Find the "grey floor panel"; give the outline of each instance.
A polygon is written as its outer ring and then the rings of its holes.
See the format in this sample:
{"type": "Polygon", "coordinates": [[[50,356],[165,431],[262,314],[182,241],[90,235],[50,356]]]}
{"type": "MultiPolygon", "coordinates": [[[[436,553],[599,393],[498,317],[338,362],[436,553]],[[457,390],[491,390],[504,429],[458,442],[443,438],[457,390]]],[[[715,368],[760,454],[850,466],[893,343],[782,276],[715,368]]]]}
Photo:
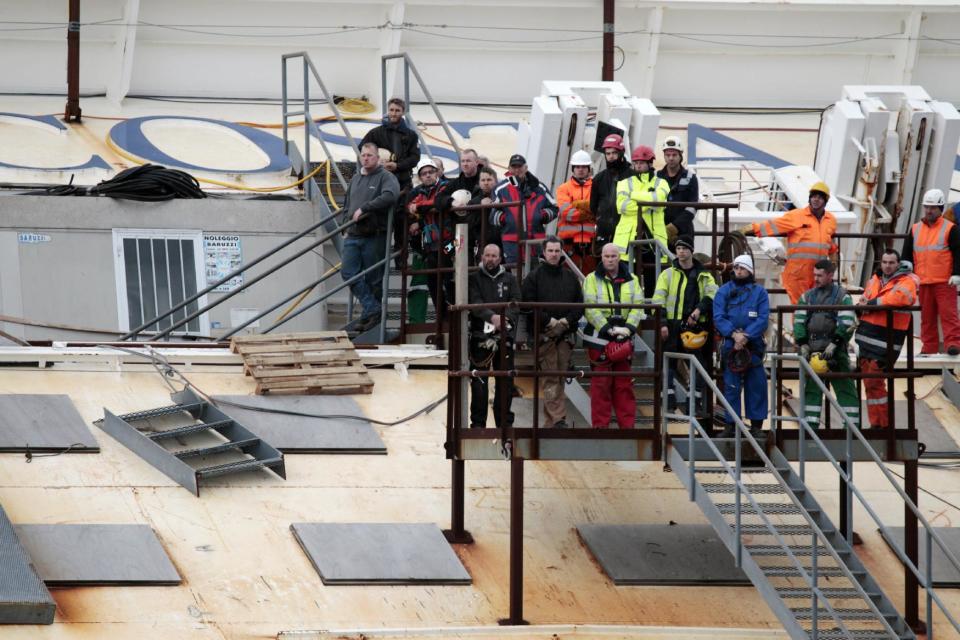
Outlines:
{"type": "Polygon", "coordinates": [[[29,450],[34,452],[61,451],[93,453],[99,452],[99,444],[67,395],[47,394],[0,394],[0,452],[21,452],[29,450]]]}
{"type": "Polygon", "coordinates": [[[709,525],[618,525],[584,524],[578,526],[578,532],[590,551],[616,585],[749,585],[750,581],[742,571],[735,566],[734,558],[709,525]]]}
{"type": "MultiPolygon", "coordinates": [[[[514,398],[510,408],[515,413],[515,426],[520,427],[533,427],[533,404],[532,393],[525,392],[530,397],[514,398]]],[[[568,424],[575,428],[590,428],[590,420],[581,414],[568,399],[565,404],[568,424]]],[[[492,406],[488,408],[487,426],[491,428],[495,426],[492,406]]],[[[542,408],[540,408],[539,426],[544,427],[544,417],[542,408]]],[[[493,394],[491,390],[490,399],[493,394]]]]}
{"type": "Polygon", "coordinates": [[[330,585],[395,584],[434,584],[463,585],[470,584],[471,578],[436,524],[364,523],[296,523],[291,526],[292,531],[324,583],[330,585]]]}
{"type": "Polygon", "coordinates": [[[219,406],[222,411],[284,453],[345,453],[386,454],[386,448],[379,435],[369,422],[363,420],[318,418],[267,412],[233,406],[227,402],[256,407],[316,415],[340,415],[363,416],[363,412],[354,399],[340,396],[247,396],[232,395],[214,397],[216,401],[225,400],[219,406]]]}
{"type": "MultiPolygon", "coordinates": [[[[935,587],[960,588],[960,571],[952,565],[937,543],[933,542],[933,581],[935,587]]],[[[946,544],[954,558],[960,559],[960,527],[933,527],[936,532],[946,544]]],[[[922,576],[926,569],[926,540],[922,526],[919,531],[919,567],[922,576]]],[[[905,531],[905,527],[888,527],[888,531],[894,542],[903,549],[905,531]]],[[[883,536],[889,546],[890,541],[883,536]]]]}
{"type": "Polygon", "coordinates": [[[51,624],[54,619],[56,605],[33,564],[29,555],[20,542],[13,526],[1,506],[0,508],[0,624],[51,624]]]}
{"type": "Polygon", "coordinates": [[[180,583],[181,579],[151,527],[147,525],[59,524],[51,525],[27,524],[15,526],[19,537],[34,563],[41,578],[47,585],[171,585],[180,583]]]}
{"type": "MultiPolygon", "coordinates": [[[[919,440],[927,445],[927,451],[954,454],[960,454],[960,447],[944,428],[936,415],[925,402],[917,401],[915,405],[915,421],[919,434],[919,440]]],[[[894,401],[895,424],[900,428],[907,428],[907,401],[894,401]]],[[[831,428],[840,428],[840,419],[835,409],[831,409],[831,428]]],[[[785,402],[794,415],[798,415],[799,408],[796,399],[790,399],[785,402]]],[[[867,416],[865,403],[862,409],[863,415],[867,416]]]]}

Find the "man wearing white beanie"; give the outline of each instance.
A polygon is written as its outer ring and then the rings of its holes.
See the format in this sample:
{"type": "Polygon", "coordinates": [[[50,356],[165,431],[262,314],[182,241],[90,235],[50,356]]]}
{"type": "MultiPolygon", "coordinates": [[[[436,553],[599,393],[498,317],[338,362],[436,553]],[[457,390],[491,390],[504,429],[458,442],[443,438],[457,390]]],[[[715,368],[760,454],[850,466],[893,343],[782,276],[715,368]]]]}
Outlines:
{"type": "MultiPolygon", "coordinates": [[[[763,361],[766,347],[764,337],[769,321],[769,299],[766,289],[755,281],[753,261],[750,255],[740,255],[735,258],[733,265],[734,279],[720,287],[714,298],[713,305],[714,324],[719,335],[723,337],[721,352],[724,374],[724,396],[739,418],[741,414],[741,392],[745,400],[745,414],[750,423],[751,434],[759,435],[768,413],[767,382],[763,361]]],[[[727,416],[728,426],[720,437],[731,437],[735,435],[734,416],[727,416]]]]}

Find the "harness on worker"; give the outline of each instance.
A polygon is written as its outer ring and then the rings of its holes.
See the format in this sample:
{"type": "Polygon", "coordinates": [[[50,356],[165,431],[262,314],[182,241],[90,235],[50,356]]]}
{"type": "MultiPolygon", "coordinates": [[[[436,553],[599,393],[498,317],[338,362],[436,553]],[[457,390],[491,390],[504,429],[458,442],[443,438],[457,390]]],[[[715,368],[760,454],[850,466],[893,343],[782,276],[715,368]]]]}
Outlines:
{"type": "MultiPolygon", "coordinates": [[[[474,360],[475,368],[480,369],[487,369],[492,362],[500,346],[501,335],[491,322],[484,322],[484,326],[482,332],[474,332],[474,338],[476,341],[476,353],[479,357],[474,360]]],[[[504,319],[507,331],[509,332],[510,326],[508,321],[504,319]]],[[[508,344],[511,343],[508,332],[507,339],[508,344]]]]}
{"type": "MultiPolygon", "coordinates": [[[[816,310],[809,313],[807,323],[808,343],[812,352],[821,352],[831,343],[836,331],[838,320],[838,310],[816,310]]],[[[846,295],[845,289],[837,284],[833,284],[830,292],[822,293],[820,288],[814,289],[814,293],[806,303],[812,305],[838,305],[846,295]]]]}

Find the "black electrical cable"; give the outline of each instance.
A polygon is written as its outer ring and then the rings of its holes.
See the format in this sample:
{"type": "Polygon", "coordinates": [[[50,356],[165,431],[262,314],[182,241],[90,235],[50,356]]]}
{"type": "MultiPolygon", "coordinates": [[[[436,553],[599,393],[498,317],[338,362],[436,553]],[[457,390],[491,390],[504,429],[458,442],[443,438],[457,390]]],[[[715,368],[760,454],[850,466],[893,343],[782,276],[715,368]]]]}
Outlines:
{"type": "Polygon", "coordinates": [[[186,172],[150,164],[145,164],[127,169],[89,189],[90,195],[101,195],[116,198],[145,201],[164,201],[178,198],[197,199],[206,197],[197,180],[186,172]]]}

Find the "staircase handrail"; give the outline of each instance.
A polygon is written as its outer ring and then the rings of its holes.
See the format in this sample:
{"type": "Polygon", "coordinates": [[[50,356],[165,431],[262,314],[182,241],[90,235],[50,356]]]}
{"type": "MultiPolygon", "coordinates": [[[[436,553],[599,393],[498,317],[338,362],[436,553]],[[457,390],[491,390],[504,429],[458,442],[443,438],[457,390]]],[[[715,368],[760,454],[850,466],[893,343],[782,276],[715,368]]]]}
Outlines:
{"type": "MultiPolygon", "coordinates": [[[[691,477],[696,471],[695,429],[737,487],[736,499],[735,532],[737,539],[736,566],[741,568],[742,560],[741,508],[740,494],[744,494],[776,541],[785,551],[802,578],[816,595],[813,617],[814,628],[817,628],[817,610],[821,600],[838,626],[848,637],[852,637],[849,630],[817,585],[816,545],[812,543],[813,551],[813,578],[809,574],[762,510],[753,495],[745,486],[741,475],[742,441],[744,436],[770,472],[777,480],[814,533],[814,541],[821,540],[824,550],[832,557],[847,579],[854,586],[877,620],[881,621],[893,638],[898,636],[844,561],[840,557],[821,529],[793,492],[772,461],[728,402],[705,369],[692,354],[664,352],[664,371],[668,366],[668,359],[686,360],[690,367],[689,386],[689,415],[666,413],[666,393],[662,394],[664,429],[668,419],[690,422],[690,427],[688,439],[691,477]],[[698,373],[735,422],[735,465],[733,469],[694,415],[696,377],[698,373]]],[[[692,479],[690,485],[691,499],[695,499],[695,483],[692,479]]]]}
{"type": "Polygon", "coordinates": [[[390,96],[387,96],[386,77],[386,65],[389,60],[398,59],[403,60],[404,70],[404,97],[407,107],[406,120],[418,137],[424,153],[433,159],[433,155],[429,152],[430,148],[410,112],[409,72],[411,70],[420,88],[447,136],[450,144],[459,158],[461,151],[452,132],[409,54],[405,52],[381,55],[381,84],[383,108],[385,109],[390,96]]]}
{"type": "MultiPolygon", "coordinates": [[[[933,587],[932,576],[932,548],[931,541],[935,541],[944,555],[954,568],[960,571],[960,563],[911,499],[896,481],[879,456],[837,401],[820,378],[805,359],[796,354],[774,354],[774,360],[797,361],[803,377],[809,378],[818,386],[831,407],[837,410],[842,419],[848,438],[847,452],[849,472],[843,470],[838,462],[806,420],[801,409],[801,418],[777,417],[782,421],[796,421],[802,426],[801,435],[810,434],[819,448],[838,471],[850,494],[855,495],[879,527],[889,545],[919,581],[928,595],[927,610],[928,630],[932,630],[931,600],[937,604],[955,629],[960,633],[960,624],[949,612],[933,587]],[[850,444],[852,436],[857,439],[907,506],[923,526],[927,540],[926,557],[926,576],[921,576],[920,570],[906,555],[894,541],[878,516],[853,482],[852,467],[849,463],[852,458],[850,444]]],[[[803,439],[800,443],[801,465],[805,464],[803,439]]],[[[847,499],[848,509],[852,509],[852,501],[847,499]]],[[[774,374],[772,388],[776,389],[776,379],[774,374]]]]}

